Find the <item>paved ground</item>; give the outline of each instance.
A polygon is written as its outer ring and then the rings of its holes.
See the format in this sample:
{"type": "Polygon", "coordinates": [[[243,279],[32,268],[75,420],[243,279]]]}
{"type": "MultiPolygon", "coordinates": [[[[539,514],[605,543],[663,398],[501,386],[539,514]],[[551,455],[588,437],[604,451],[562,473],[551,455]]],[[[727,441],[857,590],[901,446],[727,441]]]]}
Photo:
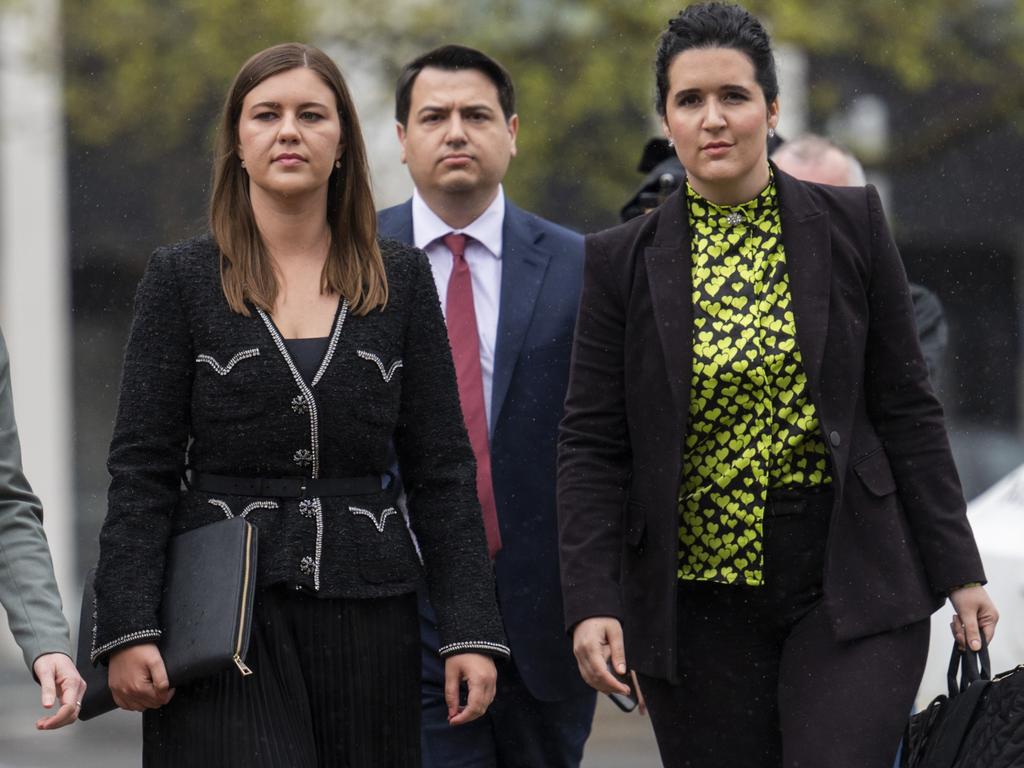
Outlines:
{"type": "MultiPolygon", "coordinates": [[[[137,768],[140,764],[139,715],[120,711],[49,733],[36,732],[33,725],[41,709],[38,704],[38,690],[29,678],[19,659],[0,655],[0,768],[137,768]]],[[[587,748],[582,768],[656,768],[660,765],[648,719],[622,714],[604,697],[600,696],[593,734],[587,748]]]]}
{"type": "Polygon", "coordinates": [[[602,695],[599,699],[593,732],[587,746],[582,768],[657,768],[661,766],[649,720],[634,713],[625,715],[613,705],[608,698],[602,695]]]}

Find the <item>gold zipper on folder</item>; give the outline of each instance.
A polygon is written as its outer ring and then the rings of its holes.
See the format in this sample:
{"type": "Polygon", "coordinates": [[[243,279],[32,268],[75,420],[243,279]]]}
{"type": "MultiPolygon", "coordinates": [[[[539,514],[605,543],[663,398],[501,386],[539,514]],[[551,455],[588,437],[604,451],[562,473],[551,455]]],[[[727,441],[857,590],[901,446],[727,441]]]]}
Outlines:
{"type": "Polygon", "coordinates": [[[243,677],[254,674],[241,658],[242,646],[245,629],[245,618],[251,573],[251,544],[253,532],[251,526],[246,526],[246,544],[244,568],[242,596],[239,615],[238,634],[236,641],[236,650],[232,659],[243,677]]]}

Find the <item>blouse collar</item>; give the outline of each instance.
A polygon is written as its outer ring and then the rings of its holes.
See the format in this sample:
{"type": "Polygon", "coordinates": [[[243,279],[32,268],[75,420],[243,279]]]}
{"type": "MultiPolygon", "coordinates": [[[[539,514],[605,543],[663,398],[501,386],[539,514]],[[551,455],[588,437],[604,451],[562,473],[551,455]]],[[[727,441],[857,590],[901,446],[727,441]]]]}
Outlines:
{"type": "Polygon", "coordinates": [[[777,213],[778,201],[775,183],[774,173],[771,173],[768,184],[757,196],[746,202],[736,205],[720,205],[707,200],[694,190],[687,179],[686,186],[686,197],[688,214],[691,226],[701,222],[715,229],[729,229],[742,224],[760,224],[777,213]]]}

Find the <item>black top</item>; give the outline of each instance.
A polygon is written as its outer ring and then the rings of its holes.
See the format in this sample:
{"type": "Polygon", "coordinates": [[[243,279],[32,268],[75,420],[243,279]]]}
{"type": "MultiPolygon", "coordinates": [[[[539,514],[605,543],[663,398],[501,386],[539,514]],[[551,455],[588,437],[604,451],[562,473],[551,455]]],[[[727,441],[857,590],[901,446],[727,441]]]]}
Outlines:
{"type": "Polygon", "coordinates": [[[408,495],[409,522],[422,551],[431,602],[438,614],[442,655],[468,650],[507,656],[476,491],[475,465],[460,410],[455,374],[430,265],[421,251],[383,238],[380,242],[389,288],[387,307],[359,315],[349,313],[347,300],[340,303],[327,347],[312,380],[307,384],[268,314],[253,306],[248,315],[232,312],[221,290],[218,247],[210,238],[201,238],[159,250],[151,260],[138,290],[108,465],[111,481],[96,578],[97,617],[93,656],[97,659],[126,644],[151,641],[162,633],[158,615],[166,544],[172,535],[230,516],[244,516],[259,528],[258,586],[284,584],[326,597],[375,598],[414,592],[423,572],[391,487],[372,494],[299,499],[198,492],[179,488],[186,457],[195,472],[233,477],[345,478],[384,474],[394,446],[408,495]]]}
{"type": "Polygon", "coordinates": [[[302,377],[308,385],[311,385],[328,346],[329,336],[317,338],[283,339],[287,350],[302,377]]]}

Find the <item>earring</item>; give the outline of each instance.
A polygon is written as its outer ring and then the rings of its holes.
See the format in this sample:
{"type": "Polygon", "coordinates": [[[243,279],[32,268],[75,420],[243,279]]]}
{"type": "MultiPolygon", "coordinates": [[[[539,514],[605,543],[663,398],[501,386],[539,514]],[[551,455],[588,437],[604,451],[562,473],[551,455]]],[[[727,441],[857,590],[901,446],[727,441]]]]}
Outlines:
{"type": "Polygon", "coordinates": [[[675,144],[674,145],[674,141],[672,138],[668,138],[668,145],[670,148],[674,148],[675,144]]]}
{"type": "Polygon", "coordinates": [[[334,166],[336,167],[335,168],[339,169],[341,168],[341,164],[340,160],[336,160],[334,166]]]}
{"type": "Polygon", "coordinates": [[[773,127],[769,127],[767,132],[768,138],[774,138],[776,134],[774,129],[773,127]]]}
{"type": "Polygon", "coordinates": [[[243,169],[246,168],[246,163],[244,159],[242,159],[241,162],[241,166],[243,169]]]}

